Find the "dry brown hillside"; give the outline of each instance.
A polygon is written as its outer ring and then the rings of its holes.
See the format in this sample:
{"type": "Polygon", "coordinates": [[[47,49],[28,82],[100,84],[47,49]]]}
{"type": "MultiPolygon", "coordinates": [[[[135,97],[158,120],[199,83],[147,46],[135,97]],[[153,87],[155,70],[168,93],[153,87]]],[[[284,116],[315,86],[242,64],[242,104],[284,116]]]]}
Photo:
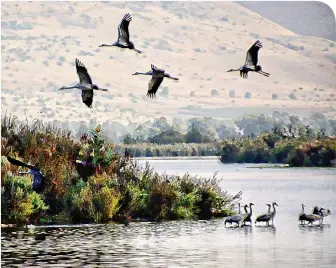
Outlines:
{"type": "Polygon", "coordinates": [[[100,121],[112,120],[124,123],[131,121],[140,122],[153,117],[162,116],[187,117],[204,115],[224,118],[231,118],[244,113],[267,112],[275,110],[304,114],[317,111],[336,116],[336,83],[335,79],[336,43],[322,38],[297,35],[233,2],[111,2],[2,2],[2,74],[1,109],[21,116],[25,111],[29,118],[37,117],[46,120],[68,120],[77,121],[95,118],[100,121]],[[76,56],[86,65],[94,82],[103,87],[109,88],[109,92],[96,92],[92,109],[87,108],[81,101],[79,90],[58,91],[58,87],[75,84],[78,80],[74,65],[76,56]],[[260,50],[259,61],[265,71],[271,73],[270,79],[252,72],[247,79],[241,79],[237,73],[226,73],[228,69],[240,67],[244,63],[246,50],[259,38],[265,46],[260,50]],[[99,48],[100,43],[113,43],[117,37],[117,27],[123,15],[128,12],[134,17],[130,25],[131,40],[145,53],[141,55],[131,51],[122,51],[117,48],[99,48]],[[131,76],[136,71],[144,72],[149,71],[151,63],[180,78],[179,82],[164,80],[154,101],[146,97],[149,76],[131,76]],[[244,98],[247,92],[251,92],[251,98],[244,98]]]}

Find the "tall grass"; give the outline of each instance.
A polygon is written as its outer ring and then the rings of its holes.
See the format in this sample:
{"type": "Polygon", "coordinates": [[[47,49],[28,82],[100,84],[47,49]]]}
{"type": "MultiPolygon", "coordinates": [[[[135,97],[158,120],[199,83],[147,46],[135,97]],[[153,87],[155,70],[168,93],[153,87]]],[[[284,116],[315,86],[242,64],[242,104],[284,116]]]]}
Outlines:
{"type": "Polygon", "coordinates": [[[62,130],[36,120],[31,124],[19,124],[15,117],[5,115],[2,119],[1,125],[2,137],[1,147],[2,151],[1,165],[2,185],[2,223],[19,223],[88,222],[123,221],[127,219],[145,219],[153,221],[176,219],[208,219],[217,215],[223,216],[231,213],[231,209],[240,198],[242,193],[231,195],[221,190],[219,186],[219,181],[215,178],[209,179],[193,177],[187,174],[183,176],[172,176],[155,172],[149,165],[139,166],[137,162],[128,160],[115,151],[115,146],[104,139],[103,131],[100,126],[81,136],[79,140],[71,139],[71,132],[62,130]],[[24,176],[15,175],[23,168],[11,165],[7,160],[7,155],[32,164],[39,164],[41,171],[45,176],[45,189],[41,194],[37,194],[32,189],[31,179],[28,175],[24,176]]]}
{"type": "Polygon", "coordinates": [[[217,142],[209,143],[187,143],[165,144],[160,144],[141,142],[143,143],[129,144],[116,144],[115,147],[116,152],[123,153],[127,149],[128,152],[135,157],[170,157],[179,156],[183,157],[192,156],[215,156],[219,154],[221,147],[221,143],[217,142]]]}

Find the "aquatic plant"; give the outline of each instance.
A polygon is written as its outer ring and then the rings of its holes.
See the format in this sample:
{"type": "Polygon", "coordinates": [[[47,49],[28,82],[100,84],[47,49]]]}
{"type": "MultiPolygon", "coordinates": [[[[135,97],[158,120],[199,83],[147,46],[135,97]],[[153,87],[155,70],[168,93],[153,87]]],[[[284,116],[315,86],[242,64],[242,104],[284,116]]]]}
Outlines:
{"type": "Polygon", "coordinates": [[[132,144],[115,144],[115,151],[122,154],[126,148],[129,153],[135,157],[158,157],[165,156],[169,157],[176,156],[215,156],[219,154],[222,145],[218,142],[206,143],[187,143],[165,144],[159,144],[144,142],[140,143],[132,144]]]}
{"type": "MultiPolygon", "coordinates": [[[[77,140],[73,139],[70,132],[66,132],[36,120],[31,124],[17,124],[15,118],[6,116],[2,118],[2,149],[3,155],[9,155],[25,162],[38,163],[45,178],[45,190],[39,195],[32,190],[30,176],[15,176],[22,168],[10,165],[5,156],[1,157],[1,170],[3,191],[2,200],[2,219],[4,223],[18,223],[38,222],[42,223],[83,222],[125,221],[131,219],[143,219],[155,221],[175,219],[210,218],[216,215],[224,216],[230,213],[231,207],[240,197],[241,193],[236,196],[232,196],[221,190],[216,179],[209,179],[193,177],[187,174],[183,176],[174,176],[156,173],[148,164],[144,167],[139,165],[137,161],[123,157],[116,151],[115,146],[107,141],[100,126],[83,135],[77,140]]],[[[187,149],[187,145],[183,144],[170,151],[172,147],[166,146],[167,152],[172,153],[187,149]]],[[[195,146],[195,150],[206,150],[195,146]]]]}

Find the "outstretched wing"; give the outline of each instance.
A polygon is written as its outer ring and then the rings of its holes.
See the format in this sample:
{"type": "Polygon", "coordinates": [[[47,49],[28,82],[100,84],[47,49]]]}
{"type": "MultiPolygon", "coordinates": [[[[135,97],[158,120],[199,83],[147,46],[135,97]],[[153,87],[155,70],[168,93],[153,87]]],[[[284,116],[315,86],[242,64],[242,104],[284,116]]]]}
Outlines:
{"type": "Polygon", "coordinates": [[[12,164],[18,166],[26,167],[27,168],[31,170],[38,171],[40,171],[37,167],[24,163],[20,161],[9,156],[7,156],[8,161],[12,164]]]}
{"type": "Polygon", "coordinates": [[[155,96],[158,89],[163,80],[164,77],[156,76],[153,75],[150,81],[149,80],[147,96],[151,98],[153,98],[155,96]]]}
{"type": "Polygon", "coordinates": [[[130,16],[128,12],[127,14],[125,14],[120,23],[118,27],[118,42],[122,44],[127,45],[128,42],[129,44],[129,26],[130,22],[132,19],[131,14],[130,16]]]}
{"type": "Polygon", "coordinates": [[[169,79],[170,79],[178,81],[179,79],[180,78],[172,77],[170,74],[166,73],[165,72],[164,77],[165,77],[169,79]]]}
{"type": "Polygon", "coordinates": [[[92,86],[92,81],[90,75],[89,75],[87,70],[84,64],[81,62],[76,58],[75,63],[76,61],[76,67],[77,73],[79,77],[80,83],[83,84],[91,84],[92,86]]]}
{"type": "Polygon", "coordinates": [[[93,90],[82,90],[82,99],[83,103],[87,105],[90,108],[92,108],[93,98],[94,93],[93,90]]]}
{"type": "Polygon", "coordinates": [[[257,66],[258,60],[258,52],[261,47],[262,49],[262,42],[261,44],[260,40],[257,40],[247,52],[246,58],[245,65],[252,66],[257,66]]]}

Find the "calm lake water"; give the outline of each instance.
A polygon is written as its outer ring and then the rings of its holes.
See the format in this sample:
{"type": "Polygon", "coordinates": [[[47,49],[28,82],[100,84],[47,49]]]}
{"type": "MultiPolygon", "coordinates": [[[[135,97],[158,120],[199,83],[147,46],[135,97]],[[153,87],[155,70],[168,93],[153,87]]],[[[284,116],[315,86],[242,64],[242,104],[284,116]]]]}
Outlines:
{"type": "MultiPolygon", "coordinates": [[[[57,226],[14,229],[2,228],[1,255],[1,264],[5,267],[13,266],[26,267],[137,267],[299,267],[336,267],[336,169],[311,169],[247,168],[259,166],[251,164],[232,164],[222,165],[216,159],[148,160],[159,173],[178,174],[188,173],[205,177],[210,177],[218,170],[217,178],[223,178],[221,184],[222,188],[233,194],[243,190],[242,203],[254,202],[253,217],[266,211],[266,203],[277,202],[279,206],[274,222],[275,227],[264,227],[224,228],[224,219],[207,221],[187,221],[159,223],[131,223],[127,226],[117,224],[57,226]],[[325,218],[323,227],[301,227],[297,219],[301,208],[301,203],[305,204],[308,212],[316,205],[331,209],[333,214],[325,218]],[[45,236],[45,240],[38,240],[41,234],[45,236]]],[[[139,160],[140,164],[145,164],[147,160],[139,160]]]]}

